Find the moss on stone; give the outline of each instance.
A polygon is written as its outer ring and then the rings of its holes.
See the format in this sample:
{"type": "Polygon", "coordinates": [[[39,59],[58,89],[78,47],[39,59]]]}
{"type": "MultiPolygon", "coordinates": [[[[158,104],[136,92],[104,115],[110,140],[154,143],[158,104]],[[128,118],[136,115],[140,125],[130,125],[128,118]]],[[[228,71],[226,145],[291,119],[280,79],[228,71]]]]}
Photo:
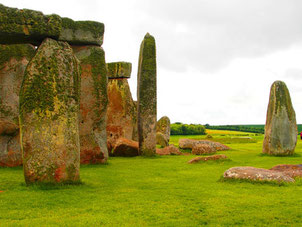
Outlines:
{"type": "Polygon", "coordinates": [[[132,69],[132,64],[128,62],[110,62],[112,63],[107,63],[108,74],[108,78],[110,79],[119,78],[130,78],[132,69]]]}
{"type": "Polygon", "coordinates": [[[29,42],[35,44],[39,44],[43,39],[47,37],[54,38],[58,38],[60,33],[62,24],[61,19],[58,15],[45,15],[41,12],[32,10],[24,9],[20,10],[15,8],[10,8],[0,4],[0,42],[5,44],[14,43],[20,43],[29,42]]]}
{"type": "Polygon", "coordinates": [[[73,21],[72,19],[68,18],[62,18],[62,29],[59,38],[59,40],[66,41],[74,45],[83,45],[87,44],[92,45],[97,45],[101,46],[103,42],[104,28],[104,24],[99,22],[91,21],[73,21]]]}
{"type": "Polygon", "coordinates": [[[99,47],[95,47],[90,49],[91,52],[90,52],[89,56],[80,59],[82,65],[83,64],[87,64],[91,65],[92,71],[92,73],[94,92],[93,92],[96,98],[96,104],[95,102],[97,113],[96,111],[96,116],[100,115],[100,112],[103,112],[103,110],[104,109],[106,109],[108,104],[107,85],[108,80],[106,74],[107,76],[107,71],[105,59],[105,53],[103,49],[99,47]],[[101,105],[103,109],[99,109],[101,105]]]}
{"type": "Polygon", "coordinates": [[[16,60],[20,60],[24,57],[25,57],[29,60],[33,57],[35,53],[34,48],[33,46],[20,44],[12,45],[1,45],[0,43],[0,70],[4,67],[4,63],[8,62],[10,59],[15,58],[16,60]]]}
{"type": "Polygon", "coordinates": [[[289,92],[287,87],[285,83],[281,81],[275,81],[272,86],[271,91],[272,94],[275,98],[272,99],[275,100],[275,110],[274,108],[275,114],[276,114],[281,111],[281,109],[283,106],[286,110],[289,118],[291,121],[294,117],[295,119],[295,114],[292,104],[289,92]]]}
{"type": "Polygon", "coordinates": [[[148,156],[155,155],[156,141],[156,125],[157,103],[157,96],[156,79],[157,75],[156,66],[156,48],[155,41],[154,37],[147,33],[144,38],[141,44],[140,50],[138,71],[138,75],[137,79],[138,83],[138,124],[139,146],[140,146],[139,151],[141,155],[148,156]]]}
{"type": "Polygon", "coordinates": [[[54,14],[50,15],[45,15],[41,12],[32,10],[24,9],[18,10],[20,9],[6,7],[0,4],[0,43],[4,44],[27,43],[38,45],[46,38],[52,38],[57,40],[66,41],[73,45],[82,44],[102,45],[104,30],[104,24],[102,23],[91,21],[74,21],[68,18],[62,18],[59,16],[54,14]]]}
{"type": "MultiPolygon", "coordinates": [[[[70,86],[71,77],[61,77],[58,67],[58,55],[53,54],[46,58],[44,51],[45,45],[53,51],[66,51],[73,52],[67,43],[55,41],[51,39],[46,39],[39,48],[34,58],[30,62],[25,73],[20,92],[20,116],[22,116],[26,113],[30,113],[33,111],[39,114],[44,114],[48,111],[54,111],[56,99],[57,98],[59,102],[64,103],[68,106],[68,99],[73,98],[77,104],[80,98],[79,91],[80,76],[77,69],[73,69],[73,87],[70,86]],[[32,65],[39,74],[34,74],[31,70],[32,65]],[[72,93],[72,97],[68,96],[72,93]]],[[[64,60],[67,66],[79,67],[76,58],[65,58],[64,60]]],[[[57,114],[61,114],[66,110],[63,108],[60,108],[57,114]]],[[[78,111],[77,109],[72,111],[78,111]]],[[[53,117],[56,118],[55,114],[53,117]]]]}
{"type": "Polygon", "coordinates": [[[156,50],[155,39],[148,32],[145,36],[143,41],[141,45],[140,52],[138,75],[138,90],[139,108],[147,108],[151,111],[156,115],[157,102],[156,101],[157,97],[156,96],[156,77],[157,73],[156,58],[156,50]]]}

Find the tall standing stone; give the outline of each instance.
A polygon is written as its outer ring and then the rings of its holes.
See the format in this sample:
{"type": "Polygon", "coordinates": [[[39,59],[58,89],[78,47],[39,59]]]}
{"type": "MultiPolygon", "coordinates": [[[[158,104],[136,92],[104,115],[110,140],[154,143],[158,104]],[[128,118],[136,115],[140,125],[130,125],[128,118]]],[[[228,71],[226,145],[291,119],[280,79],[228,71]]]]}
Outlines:
{"type": "Polygon", "coordinates": [[[297,140],[297,129],[295,112],[293,108],[289,92],[285,83],[281,81],[275,81],[271,86],[269,103],[268,105],[266,121],[265,130],[265,135],[263,143],[263,152],[272,155],[293,155],[297,140]]]}
{"type": "Polygon", "coordinates": [[[107,91],[107,72],[105,60],[105,52],[101,47],[95,46],[72,46],[73,50],[76,56],[80,61],[81,65],[81,89],[80,110],[79,131],[80,135],[81,157],[81,163],[85,164],[92,163],[104,163],[108,160],[106,125],[106,116],[108,100],[107,91]]]}
{"type": "Polygon", "coordinates": [[[19,93],[24,74],[25,69],[28,63],[35,54],[34,46],[27,44],[20,44],[18,45],[0,45],[0,166],[5,166],[9,167],[21,165],[22,163],[22,154],[20,146],[19,125],[19,93]]]}
{"type": "Polygon", "coordinates": [[[116,143],[119,138],[125,138],[129,140],[137,140],[137,109],[132,97],[130,89],[128,82],[128,78],[130,78],[131,72],[132,63],[124,62],[113,62],[107,64],[108,72],[108,79],[109,79],[107,88],[108,90],[108,99],[109,101],[107,115],[107,140],[109,152],[112,150],[116,143]]]}
{"type": "Polygon", "coordinates": [[[156,134],[157,96],[156,79],[157,75],[156,66],[156,50],[155,41],[154,37],[147,33],[144,38],[142,42],[140,47],[140,51],[138,67],[138,76],[137,80],[138,86],[137,90],[138,104],[138,126],[139,148],[139,154],[145,156],[151,156],[155,155],[156,151],[156,134]]]}
{"type": "Polygon", "coordinates": [[[23,154],[23,164],[25,180],[27,184],[36,182],[51,183],[75,182],[79,180],[80,155],[79,134],[78,126],[80,77],[79,68],[79,63],[70,46],[65,42],[59,42],[49,38],[44,40],[33,58],[29,63],[26,69],[20,92],[20,118],[21,146],[23,154]]]}

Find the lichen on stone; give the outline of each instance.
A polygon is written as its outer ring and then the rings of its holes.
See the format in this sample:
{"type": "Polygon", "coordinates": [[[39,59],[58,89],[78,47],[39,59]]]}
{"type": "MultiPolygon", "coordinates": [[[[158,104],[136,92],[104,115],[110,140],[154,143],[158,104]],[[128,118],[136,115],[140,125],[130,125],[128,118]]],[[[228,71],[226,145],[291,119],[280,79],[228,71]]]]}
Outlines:
{"type": "Polygon", "coordinates": [[[119,78],[130,78],[132,69],[132,64],[128,62],[110,62],[112,63],[107,63],[108,74],[108,78],[110,79],[119,78]]]}
{"type": "Polygon", "coordinates": [[[137,92],[138,102],[138,127],[139,147],[139,153],[146,156],[155,155],[156,141],[156,125],[157,103],[157,98],[156,79],[157,75],[156,64],[156,48],[155,41],[154,37],[147,33],[144,38],[141,44],[140,49],[137,80],[138,86],[137,92]]]}

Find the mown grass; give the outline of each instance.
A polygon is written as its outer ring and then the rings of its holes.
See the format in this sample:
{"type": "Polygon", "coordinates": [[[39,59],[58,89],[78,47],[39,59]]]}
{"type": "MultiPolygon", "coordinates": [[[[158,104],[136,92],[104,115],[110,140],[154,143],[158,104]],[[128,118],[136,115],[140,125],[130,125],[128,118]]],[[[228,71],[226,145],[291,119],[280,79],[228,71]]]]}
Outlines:
{"type": "MultiPolygon", "coordinates": [[[[110,158],[108,165],[95,165],[81,166],[82,185],[65,185],[58,187],[25,186],[22,168],[0,168],[0,216],[0,226],[144,226],[198,226],[202,225],[223,226],[302,226],[302,181],[298,180],[293,184],[257,184],[248,182],[232,181],[221,181],[221,176],[226,169],[235,166],[252,166],[266,168],[279,164],[295,164],[302,163],[302,144],[299,140],[295,155],[291,157],[274,157],[261,155],[263,136],[252,137],[257,141],[253,143],[232,143],[227,145],[233,149],[219,153],[228,155],[230,160],[226,161],[192,164],[186,164],[193,156],[166,156],[151,158],[136,157],[132,158],[110,158]]],[[[177,141],[174,135],[170,141],[177,141]]]]}

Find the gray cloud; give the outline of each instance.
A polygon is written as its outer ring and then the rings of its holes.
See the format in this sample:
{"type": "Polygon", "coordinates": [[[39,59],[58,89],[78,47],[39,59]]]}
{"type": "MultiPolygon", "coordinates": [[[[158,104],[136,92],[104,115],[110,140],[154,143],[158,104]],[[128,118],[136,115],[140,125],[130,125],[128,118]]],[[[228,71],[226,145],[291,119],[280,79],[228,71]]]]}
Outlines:
{"type": "Polygon", "coordinates": [[[296,81],[297,80],[301,80],[302,78],[302,69],[296,68],[290,68],[286,70],[284,74],[285,78],[287,78],[292,79],[296,81]]]}
{"type": "Polygon", "coordinates": [[[137,31],[148,31],[153,32],[158,41],[158,52],[162,51],[166,55],[158,55],[161,66],[173,71],[185,71],[189,65],[202,71],[215,71],[220,69],[227,65],[232,59],[245,57],[246,58],[257,57],[290,47],[294,43],[301,42],[302,38],[302,25],[301,27],[302,16],[301,12],[302,6],[302,1],[298,0],[227,0],[192,0],[188,1],[182,0],[147,0],[138,2],[138,7],[144,11],[144,18],[140,22],[137,31]]]}

